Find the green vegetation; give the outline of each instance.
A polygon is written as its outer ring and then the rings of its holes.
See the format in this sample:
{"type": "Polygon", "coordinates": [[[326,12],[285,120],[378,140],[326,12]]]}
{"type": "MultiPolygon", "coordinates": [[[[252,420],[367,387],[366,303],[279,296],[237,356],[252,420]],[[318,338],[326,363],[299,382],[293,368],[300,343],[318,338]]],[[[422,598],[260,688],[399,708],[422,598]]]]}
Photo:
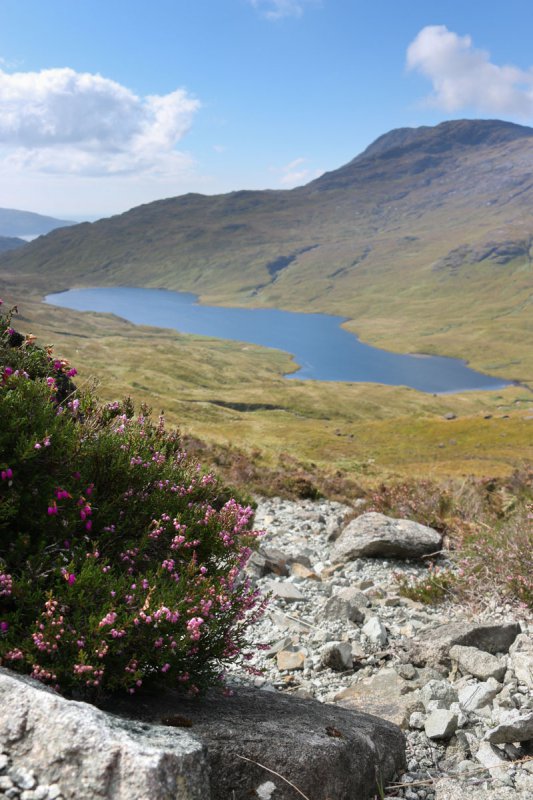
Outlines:
{"type": "Polygon", "coordinates": [[[342,384],[286,380],[281,376],[293,367],[288,355],[252,345],[181,335],[172,331],[134,326],[110,315],[75,312],[43,305],[37,298],[19,291],[9,296],[20,300],[23,313],[20,324],[80,366],[77,381],[99,382],[98,392],[107,402],[126,395],[164,411],[169,423],[179,426],[183,434],[205,443],[208,447],[197,445],[203,462],[215,461],[219,470],[226,471],[232,483],[247,475],[251,491],[271,482],[271,490],[278,493],[290,468],[328,494],[339,494],[334,485],[347,479],[354,485],[411,476],[505,476],[533,459],[533,394],[523,387],[511,387],[499,392],[471,392],[455,395],[434,396],[407,389],[369,384],[342,384]],[[450,421],[443,417],[452,411],[458,418],[450,421]]]}
{"type": "Polygon", "coordinates": [[[391,486],[382,485],[369,497],[372,509],[392,516],[413,519],[437,529],[443,533],[453,566],[446,569],[429,562],[427,574],[421,580],[411,580],[402,575],[398,577],[400,592],[413,599],[429,603],[455,599],[477,606],[498,600],[522,604],[533,609],[533,472],[528,469],[516,472],[505,480],[490,479],[441,482],[437,484],[429,481],[408,481],[391,486]]]}
{"type": "Polygon", "coordinates": [[[77,391],[72,383],[76,370],[11,327],[11,317],[0,315],[0,621],[0,664],[28,674],[66,693],[92,698],[116,689],[132,692],[145,683],[179,684],[194,693],[219,680],[224,664],[246,658],[246,628],[262,612],[263,603],[242,574],[256,534],[249,530],[253,509],[240,505],[211,473],[202,473],[198,464],[184,453],[177,433],[166,433],[163,419],[153,423],[145,407],[135,416],[131,401],[98,405],[90,391],[77,391]]]}

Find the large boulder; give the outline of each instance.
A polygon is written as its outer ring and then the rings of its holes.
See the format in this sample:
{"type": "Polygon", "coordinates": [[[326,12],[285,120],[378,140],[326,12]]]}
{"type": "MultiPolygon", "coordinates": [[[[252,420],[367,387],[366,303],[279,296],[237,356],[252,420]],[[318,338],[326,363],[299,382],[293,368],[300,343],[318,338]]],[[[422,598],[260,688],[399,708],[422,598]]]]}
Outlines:
{"type": "Polygon", "coordinates": [[[111,707],[140,721],[156,723],[164,719],[171,724],[174,717],[191,725],[191,729],[208,747],[211,776],[211,791],[213,800],[243,800],[264,794],[264,784],[269,781],[274,784],[273,798],[277,800],[294,800],[298,793],[286,781],[314,800],[369,800],[375,796],[379,780],[385,785],[405,766],[405,745],[402,733],[397,726],[382,719],[310,700],[305,700],[278,693],[242,687],[232,698],[210,692],[204,700],[185,700],[177,693],[151,693],[115,701],[111,707]]]}
{"type": "Polygon", "coordinates": [[[147,800],[207,800],[211,797],[205,746],[186,730],[160,725],[145,725],[116,717],[85,703],[68,700],[28,678],[0,669],[0,750],[4,747],[17,767],[34,771],[40,784],[57,784],[65,800],[147,800]]]}
{"type": "Polygon", "coordinates": [[[440,550],[442,545],[442,536],[432,528],[409,520],[390,518],[378,512],[368,512],[351,521],[344,529],[333,547],[332,560],[344,562],[363,557],[405,558],[417,558],[440,550]]]}
{"type": "Polygon", "coordinates": [[[334,699],[336,703],[345,708],[376,715],[392,722],[404,729],[408,727],[411,714],[424,708],[422,704],[419,691],[412,691],[409,682],[400,677],[393,668],[383,668],[374,675],[357,681],[337,694],[334,699]]]}
{"type": "Polygon", "coordinates": [[[425,665],[451,667],[451,657],[450,652],[453,646],[473,647],[479,650],[493,654],[508,652],[510,647],[520,632],[520,625],[516,623],[477,623],[466,620],[450,623],[446,623],[430,629],[421,634],[419,642],[413,642],[408,648],[408,656],[412,663],[418,666],[425,665]]]}

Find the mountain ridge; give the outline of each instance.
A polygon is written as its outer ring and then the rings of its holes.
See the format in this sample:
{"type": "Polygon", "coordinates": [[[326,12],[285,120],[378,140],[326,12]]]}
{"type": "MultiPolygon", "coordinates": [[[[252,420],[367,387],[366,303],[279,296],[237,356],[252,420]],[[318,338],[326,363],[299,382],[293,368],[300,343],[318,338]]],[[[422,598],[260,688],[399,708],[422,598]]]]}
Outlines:
{"type": "Polygon", "coordinates": [[[293,190],[239,191],[209,197],[195,193],[159,200],[107,219],[60,229],[0,258],[0,271],[5,277],[48,291],[80,286],[130,285],[191,291],[208,303],[248,306],[274,306],[288,309],[334,313],[348,318],[347,327],[377,346],[411,352],[429,352],[474,359],[476,366],[508,378],[533,379],[533,362],[517,344],[526,338],[531,308],[531,272],[533,232],[533,129],[500,121],[458,120],[431,128],[401,129],[386,134],[349,163],[293,190]],[[493,358],[482,344],[483,336],[494,345],[493,358]]]}
{"type": "Polygon", "coordinates": [[[32,212],[22,210],[7,208],[0,208],[0,236],[9,237],[13,237],[36,236],[45,234],[59,227],[71,226],[78,223],[72,221],[64,220],[32,212]]]}

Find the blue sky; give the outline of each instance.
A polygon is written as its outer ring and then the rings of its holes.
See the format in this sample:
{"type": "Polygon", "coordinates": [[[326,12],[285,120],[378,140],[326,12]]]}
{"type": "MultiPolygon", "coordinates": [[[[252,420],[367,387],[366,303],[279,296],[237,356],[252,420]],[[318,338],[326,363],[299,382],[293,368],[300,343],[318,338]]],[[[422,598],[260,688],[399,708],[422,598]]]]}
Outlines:
{"type": "Polygon", "coordinates": [[[431,0],[195,0],[0,0],[0,205],[79,219],[118,213],[140,203],[193,191],[209,194],[245,188],[292,188],[347,162],[381,134],[398,127],[436,124],[442,120],[463,117],[503,118],[533,126],[533,5],[530,0],[431,0]]]}

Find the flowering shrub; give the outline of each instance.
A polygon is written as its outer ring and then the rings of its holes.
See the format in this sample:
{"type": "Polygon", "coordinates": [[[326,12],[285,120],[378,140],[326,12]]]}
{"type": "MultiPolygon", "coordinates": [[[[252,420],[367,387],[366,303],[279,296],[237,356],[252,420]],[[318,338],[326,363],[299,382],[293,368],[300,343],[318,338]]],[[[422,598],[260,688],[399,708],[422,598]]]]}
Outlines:
{"type": "Polygon", "coordinates": [[[145,682],[160,682],[198,692],[219,678],[225,663],[246,658],[246,629],[263,611],[264,603],[242,575],[257,533],[250,531],[252,508],[240,505],[210,474],[206,474],[182,451],[177,433],[166,431],[162,417],[156,424],[144,408],[136,417],[131,401],[99,406],[90,394],[77,391],[72,382],[75,372],[66,361],[55,358],[51,349],[37,348],[32,337],[23,337],[11,328],[11,315],[0,315],[0,607],[0,665],[29,674],[63,692],[91,698],[105,691],[126,690],[132,693],[145,682]]]}

